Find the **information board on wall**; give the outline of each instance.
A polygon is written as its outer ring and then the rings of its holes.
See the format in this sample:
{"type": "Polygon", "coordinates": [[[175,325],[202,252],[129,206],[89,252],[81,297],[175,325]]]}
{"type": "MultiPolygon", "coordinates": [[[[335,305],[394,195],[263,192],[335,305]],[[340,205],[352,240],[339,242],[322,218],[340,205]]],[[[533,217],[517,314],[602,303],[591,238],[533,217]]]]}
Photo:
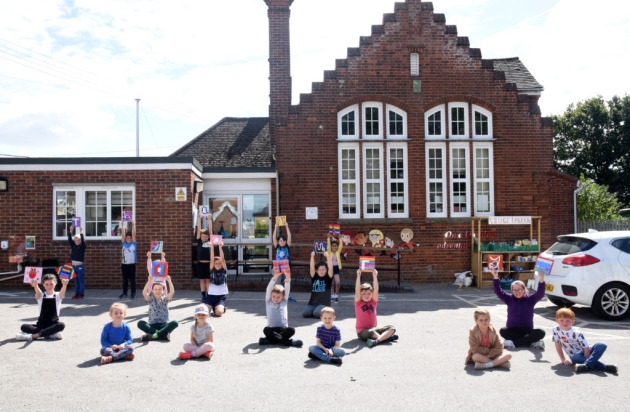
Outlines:
{"type": "Polygon", "coordinates": [[[531,216],[492,216],[488,218],[488,224],[493,225],[508,225],[531,224],[532,220],[531,216]]]}

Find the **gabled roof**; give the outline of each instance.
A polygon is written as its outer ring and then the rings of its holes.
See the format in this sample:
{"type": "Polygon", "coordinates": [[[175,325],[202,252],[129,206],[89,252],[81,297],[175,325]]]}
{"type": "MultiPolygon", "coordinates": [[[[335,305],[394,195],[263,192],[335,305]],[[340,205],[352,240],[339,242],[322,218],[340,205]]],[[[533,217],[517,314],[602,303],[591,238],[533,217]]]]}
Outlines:
{"type": "Polygon", "coordinates": [[[267,117],[236,118],[226,117],[170,155],[176,157],[195,157],[203,167],[245,167],[249,168],[256,167],[275,167],[268,125],[269,121],[267,117]]]}
{"type": "Polygon", "coordinates": [[[484,59],[484,66],[487,68],[491,68],[495,71],[502,72],[504,73],[506,82],[515,84],[518,92],[526,94],[540,94],[544,88],[534,77],[520,60],[517,56],[512,58],[490,59],[484,59]]]}

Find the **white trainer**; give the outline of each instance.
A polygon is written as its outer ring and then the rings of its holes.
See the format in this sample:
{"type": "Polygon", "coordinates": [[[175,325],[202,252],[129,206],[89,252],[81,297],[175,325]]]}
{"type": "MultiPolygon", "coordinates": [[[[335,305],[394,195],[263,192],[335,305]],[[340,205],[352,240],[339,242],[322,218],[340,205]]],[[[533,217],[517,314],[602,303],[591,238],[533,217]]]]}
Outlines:
{"type": "Polygon", "coordinates": [[[508,349],[515,348],[515,346],[512,340],[504,340],[504,348],[508,349]]]}
{"type": "Polygon", "coordinates": [[[51,335],[48,337],[52,339],[61,340],[63,338],[62,334],[59,332],[56,333],[51,335]]]}
{"type": "Polygon", "coordinates": [[[545,345],[543,340],[541,340],[536,342],[535,342],[530,345],[530,347],[539,349],[543,350],[545,349],[545,345]]]}
{"type": "Polygon", "coordinates": [[[16,336],[16,340],[27,341],[32,341],[32,334],[25,333],[23,332],[18,332],[16,336]]]}

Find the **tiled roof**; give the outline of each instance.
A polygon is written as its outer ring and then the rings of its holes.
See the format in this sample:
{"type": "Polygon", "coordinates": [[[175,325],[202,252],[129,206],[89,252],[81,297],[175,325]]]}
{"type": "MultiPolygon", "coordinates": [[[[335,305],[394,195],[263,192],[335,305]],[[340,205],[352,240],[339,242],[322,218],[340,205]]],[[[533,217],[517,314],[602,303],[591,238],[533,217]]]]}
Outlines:
{"type": "Polygon", "coordinates": [[[488,59],[489,62],[492,62],[493,69],[504,73],[506,82],[516,84],[517,90],[519,92],[527,93],[528,92],[543,92],[543,87],[534,77],[524,65],[517,56],[512,58],[494,59],[488,59]]]}
{"type": "Polygon", "coordinates": [[[226,117],[170,155],[176,157],[191,156],[198,160],[202,166],[215,167],[271,167],[275,166],[271,144],[268,123],[268,118],[259,117],[245,118],[236,118],[226,117]]]}

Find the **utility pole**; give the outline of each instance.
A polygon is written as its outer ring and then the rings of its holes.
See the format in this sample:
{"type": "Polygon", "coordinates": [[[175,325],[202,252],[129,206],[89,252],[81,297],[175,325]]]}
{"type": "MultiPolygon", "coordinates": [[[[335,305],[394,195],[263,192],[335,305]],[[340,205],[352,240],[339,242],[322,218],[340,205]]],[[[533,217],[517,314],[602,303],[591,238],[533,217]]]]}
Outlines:
{"type": "Polygon", "coordinates": [[[135,99],[136,103],[136,157],[139,157],[139,103],[141,99],[137,98],[135,99]]]}

